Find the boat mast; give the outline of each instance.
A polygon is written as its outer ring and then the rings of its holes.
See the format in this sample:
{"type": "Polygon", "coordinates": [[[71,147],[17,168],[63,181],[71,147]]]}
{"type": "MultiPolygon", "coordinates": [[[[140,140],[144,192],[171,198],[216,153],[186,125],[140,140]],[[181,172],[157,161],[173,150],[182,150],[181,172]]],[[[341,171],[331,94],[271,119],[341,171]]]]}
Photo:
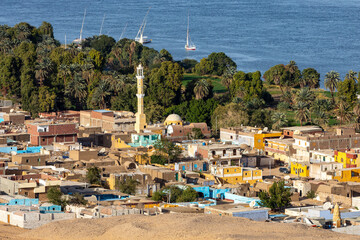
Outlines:
{"type": "Polygon", "coordinates": [[[139,39],[140,38],[139,42],[142,43],[144,42],[142,42],[143,38],[143,34],[146,24],[146,19],[148,15],[151,8],[150,6],[143,20],[140,28],[137,34],[135,39],[139,39]]]}
{"type": "Polygon", "coordinates": [[[86,8],[85,8],[83,20],[81,29],[80,34],[80,44],[82,41],[82,36],[84,24],[86,15],[86,8]]]}
{"type": "Polygon", "coordinates": [[[121,40],[124,34],[128,24],[127,22],[120,36],[119,41],[121,40]]]}
{"type": "Polygon", "coordinates": [[[189,46],[189,12],[188,15],[188,20],[187,33],[187,37],[186,46],[189,46]]]}
{"type": "Polygon", "coordinates": [[[103,26],[106,14],[104,14],[104,15],[101,26],[99,36],[103,35],[102,34],[103,26]]]}

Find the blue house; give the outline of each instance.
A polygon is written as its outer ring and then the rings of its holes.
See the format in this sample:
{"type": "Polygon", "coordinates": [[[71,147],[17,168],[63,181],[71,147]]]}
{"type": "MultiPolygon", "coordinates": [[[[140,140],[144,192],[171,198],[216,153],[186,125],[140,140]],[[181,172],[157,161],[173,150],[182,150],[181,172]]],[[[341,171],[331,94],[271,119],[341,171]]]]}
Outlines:
{"type": "Polygon", "coordinates": [[[218,189],[212,188],[208,186],[205,186],[201,187],[193,187],[193,189],[199,193],[200,197],[206,198],[217,199],[224,199],[225,197],[225,193],[229,192],[231,190],[229,189],[218,189]]]}
{"type": "Polygon", "coordinates": [[[43,204],[43,205],[39,207],[40,213],[52,213],[61,212],[61,206],[57,205],[47,204],[43,204]]]}
{"type": "Polygon", "coordinates": [[[30,206],[39,204],[39,199],[35,198],[36,199],[11,199],[8,203],[7,205],[13,205],[26,206],[30,206]]]}
{"type": "Polygon", "coordinates": [[[139,146],[145,147],[153,145],[159,140],[161,139],[161,135],[160,134],[150,133],[136,133],[132,134],[131,135],[131,143],[127,143],[132,147],[141,147],[139,146]]]}

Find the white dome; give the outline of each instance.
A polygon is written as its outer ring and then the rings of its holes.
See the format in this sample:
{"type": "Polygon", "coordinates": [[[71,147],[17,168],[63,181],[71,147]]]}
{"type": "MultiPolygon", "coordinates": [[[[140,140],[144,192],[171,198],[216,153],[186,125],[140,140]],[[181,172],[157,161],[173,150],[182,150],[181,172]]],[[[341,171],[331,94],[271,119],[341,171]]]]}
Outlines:
{"type": "Polygon", "coordinates": [[[176,114],[171,114],[166,118],[165,122],[181,122],[182,120],[180,116],[176,114]]]}

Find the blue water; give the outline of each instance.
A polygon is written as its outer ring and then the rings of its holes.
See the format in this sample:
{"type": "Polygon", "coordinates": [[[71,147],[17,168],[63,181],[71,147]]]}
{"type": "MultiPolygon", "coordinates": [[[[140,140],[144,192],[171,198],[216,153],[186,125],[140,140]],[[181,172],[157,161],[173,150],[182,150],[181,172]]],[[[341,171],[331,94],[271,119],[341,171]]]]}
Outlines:
{"type": "Polygon", "coordinates": [[[38,27],[43,20],[52,23],[55,29],[55,37],[63,43],[65,32],[69,41],[79,37],[83,13],[86,6],[88,12],[84,29],[84,36],[99,35],[103,15],[106,14],[103,33],[113,36],[117,41],[126,23],[129,23],[124,37],[134,38],[137,32],[148,7],[152,7],[148,17],[148,22],[145,32],[153,41],[149,46],[159,50],[163,48],[168,49],[175,59],[192,58],[199,60],[212,52],[222,51],[232,57],[237,64],[239,70],[248,71],[260,70],[263,74],[270,66],[295,60],[301,68],[313,67],[319,71],[322,79],[327,71],[334,70],[339,71],[342,77],[351,69],[355,71],[359,70],[360,26],[360,1],[356,0],[245,0],[200,0],[194,1],[176,0],[157,0],[153,1],[137,0],[79,0],[75,1],[65,0],[52,1],[48,0],[1,0],[0,24],[13,25],[24,20],[38,27]],[[185,52],[184,47],[186,35],[187,12],[190,11],[190,29],[192,40],[197,46],[198,50],[194,52],[185,52]]]}

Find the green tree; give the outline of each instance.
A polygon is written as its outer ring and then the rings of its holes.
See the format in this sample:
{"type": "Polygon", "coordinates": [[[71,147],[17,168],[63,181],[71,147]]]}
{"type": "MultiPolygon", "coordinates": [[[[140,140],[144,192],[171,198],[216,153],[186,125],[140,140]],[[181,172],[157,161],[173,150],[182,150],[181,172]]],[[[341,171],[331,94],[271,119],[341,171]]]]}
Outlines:
{"type": "Polygon", "coordinates": [[[157,68],[152,71],[150,75],[149,87],[146,91],[148,96],[147,98],[160,105],[166,108],[170,107],[172,105],[180,103],[181,97],[181,81],[183,77],[183,70],[178,63],[173,63],[168,61],[161,63],[161,68],[157,68]]]}
{"type": "Polygon", "coordinates": [[[204,136],[200,128],[193,128],[191,133],[189,134],[189,138],[192,139],[203,139],[204,137],[204,136]]]}
{"type": "Polygon", "coordinates": [[[132,195],[135,195],[136,193],[136,188],[139,183],[137,180],[131,178],[127,178],[122,180],[117,180],[115,184],[115,188],[121,192],[124,193],[132,195]]]}
{"type": "Polygon", "coordinates": [[[89,184],[94,184],[101,185],[101,171],[98,167],[94,166],[87,169],[86,178],[87,182],[91,183],[89,184]]]}
{"type": "Polygon", "coordinates": [[[84,195],[83,195],[79,193],[74,193],[69,199],[67,203],[70,205],[85,205],[89,202],[88,201],[84,199],[84,195]]]}
{"type": "Polygon", "coordinates": [[[47,197],[50,203],[52,203],[56,205],[60,205],[62,208],[63,210],[66,207],[67,203],[63,198],[63,194],[60,190],[59,187],[50,187],[47,192],[47,197]]]}
{"type": "Polygon", "coordinates": [[[300,87],[303,88],[306,86],[307,86],[310,88],[318,88],[320,85],[320,74],[313,68],[307,68],[302,71],[302,76],[300,80],[300,87]]]}
{"type": "Polygon", "coordinates": [[[174,143],[166,139],[160,139],[162,140],[158,140],[154,145],[155,153],[155,155],[162,156],[166,156],[168,160],[168,164],[178,161],[179,158],[182,152],[181,148],[174,143]]]}
{"type": "Polygon", "coordinates": [[[291,204],[290,203],[291,199],[290,200],[291,194],[289,188],[286,188],[285,185],[284,181],[280,181],[278,182],[274,182],[272,186],[269,188],[269,192],[260,192],[259,196],[260,200],[260,204],[261,206],[270,208],[273,211],[282,211],[287,207],[291,204]]]}
{"type": "Polygon", "coordinates": [[[338,91],[338,95],[340,99],[341,97],[341,101],[344,101],[351,106],[353,105],[353,104],[357,99],[357,83],[354,74],[354,72],[350,71],[349,71],[344,80],[345,81],[339,82],[338,83],[337,89],[338,91]]]}
{"type": "Polygon", "coordinates": [[[212,62],[214,67],[212,72],[210,73],[213,75],[215,75],[222,76],[227,69],[231,67],[237,67],[236,63],[229,57],[224,53],[223,52],[219,52],[217,53],[213,52],[207,57],[208,61],[212,62]]]}

